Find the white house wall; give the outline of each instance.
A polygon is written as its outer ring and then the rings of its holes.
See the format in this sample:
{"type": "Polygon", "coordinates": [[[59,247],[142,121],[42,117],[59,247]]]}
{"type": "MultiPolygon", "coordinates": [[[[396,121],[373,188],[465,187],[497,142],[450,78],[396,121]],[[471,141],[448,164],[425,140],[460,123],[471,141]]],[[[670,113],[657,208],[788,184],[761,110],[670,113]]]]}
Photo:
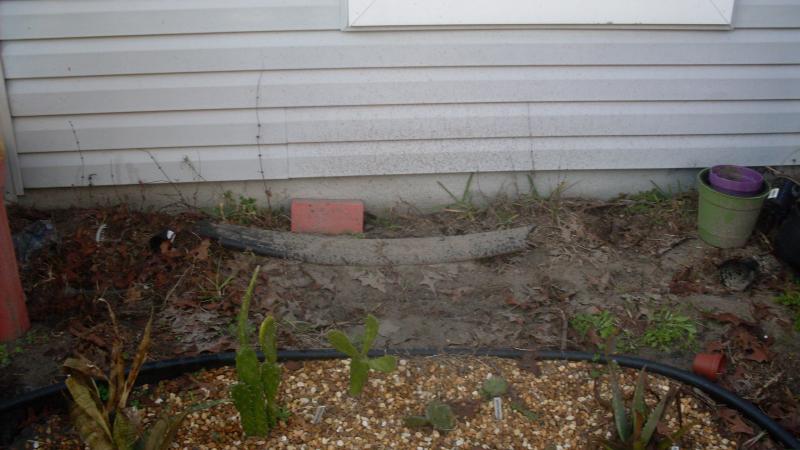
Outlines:
{"type": "Polygon", "coordinates": [[[795,164],[800,151],[800,4],[795,0],[737,0],[732,31],[533,29],[341,32],[339,0],[240,0],[104,1],[0,1],[0,48],[20,174],[25,189],[173,182],[206,182],[280,179],[545,170],[640,170],[701,167],[720,162],[759,165],[795,164]]]}

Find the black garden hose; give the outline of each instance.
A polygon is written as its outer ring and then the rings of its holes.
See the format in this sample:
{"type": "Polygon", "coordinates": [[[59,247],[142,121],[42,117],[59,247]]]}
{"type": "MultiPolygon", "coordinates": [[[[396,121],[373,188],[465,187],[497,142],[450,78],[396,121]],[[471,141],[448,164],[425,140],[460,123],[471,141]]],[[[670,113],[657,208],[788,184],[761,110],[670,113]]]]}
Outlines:
{"type": "MultiPolygon", "coordinates": [[[[640,358],[620,355],[610,357],[622,366],[635,369],[645,368],[651,373],[659,374],[701,390],[713,398],[740,412],[747,418],[789,449],[800,449],[800,442],[790,433],[761,411],[758,407],[707,379],[674,367],[640,358]]],[[[14,399],[0,403],[0,419],[3,426],[3,440],[13,437],[18,424],[24,419],[29,409],[37,410],[45,405],[53,407],[63,403],[65,396],[65,386],[61,383],[24,394],[14,399]]],[[[234,365],[235,353],[229,352],[153,362],[144,365],[137,380],[137,384],[151,383],[199,370],[234,365]]],[[[446,355],[487,356],[518,359],[527,351],[512,349],[458,349],[418,349],[379,351],[371,351],[370,356],[378,356],[386,353],[402,356],[414,357],[446,355]]],[[[344,358],[346,356],[335,350],[319,349],[315,350],[281,350],[278,355],[280,361],[300,361],[344,358]]],[[[536,358],[542,360],[582,361],[602,364],[607,362],[606,357],[594,353],[571,351],[537,351],[536,358]]]]}

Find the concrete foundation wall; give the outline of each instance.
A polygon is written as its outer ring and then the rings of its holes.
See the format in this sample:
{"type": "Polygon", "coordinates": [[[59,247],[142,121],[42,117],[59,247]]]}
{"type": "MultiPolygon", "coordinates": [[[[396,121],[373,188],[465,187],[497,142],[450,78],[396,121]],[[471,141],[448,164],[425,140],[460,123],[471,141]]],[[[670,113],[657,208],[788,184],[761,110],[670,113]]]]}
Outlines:
{"type": "MultiPolygon", "coordinates": [[[[286,207],[291,197],[355,198],[364,200],[368,210],[376,214],[396,206],[417,208],[423,211],[436,210],[454,201],[438,183],[442,183],[454,195],[461,196],[469,179],[469,174],[444,174],[436,175],[383,176],[379,177],[345,177],[270,181],[265,184],[271,195],[272,207],[286,207]]],[[[500,195],[513,196],[532,192],[529,180],[533,179],[536,190],[542,197],[559,190],[565,197],[611,198],[623,192],[637,192],[653,189],[656,185],[663,190],[683,190],[693,187],[697,171],[689,169],[676,170],[626,171],[562,171],[481,173],[473,176],[470,189],[474,202],[480,205],[500,195]]],[[[48,209],[103,204],[127,203],[135,208],[154,207],[182,208],[187,207],[212,208],[218,205],[226,191],[256,199],[260,205],[267,206],[264,183],[260,181],[237,182],[154,184],[136,186],[100,187],[65,189],[34,189],[19,198],[21,204],[48,209]]]]}

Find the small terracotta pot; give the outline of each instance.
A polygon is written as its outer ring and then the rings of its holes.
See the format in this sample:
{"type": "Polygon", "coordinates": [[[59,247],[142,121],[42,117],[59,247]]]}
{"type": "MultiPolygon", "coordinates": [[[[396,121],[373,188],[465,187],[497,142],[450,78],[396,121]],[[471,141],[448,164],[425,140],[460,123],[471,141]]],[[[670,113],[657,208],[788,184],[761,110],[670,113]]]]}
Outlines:
{"type": "Polygon", "coordinates": [[[716,381],[721,373],[723,373],[725,369],[725,355],[721,353],[698,353],[693,362],[692,368],[693,372],[706,378],[712,381],[716,381]]]}

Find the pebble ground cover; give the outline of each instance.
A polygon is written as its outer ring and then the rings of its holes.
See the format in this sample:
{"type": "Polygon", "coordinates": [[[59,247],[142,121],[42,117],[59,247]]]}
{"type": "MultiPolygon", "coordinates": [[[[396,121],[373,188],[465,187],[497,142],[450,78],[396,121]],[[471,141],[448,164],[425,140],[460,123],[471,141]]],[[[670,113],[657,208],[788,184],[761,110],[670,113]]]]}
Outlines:
{"type": "MultiPolygon", "coordinates": [[[[237,412],[232,403],[222,403],[203,411],[192,413],[183,424],[172,447],[183,449],[389,449],[575,449],[586,448],[594,437],[611,437],[613,426],[611,413],[597,402],[593,386],[597,379],[601,398],[611,398],[603,366],[586,363],[538,362],[535,370],[525,369],[515,361],[495,358],[440,356],[436,357],[401,359],[395,373],[373,373],[363,394],[357,398],[348,396],[348,363],[344,360],[283,363],[285,372],[279,400],[289,414],[266,438],[244,438],[237,412]],[[435,399],[450,403],[459,419],[455,429],[445,433],[426,428],[413,430],[403,425],[404,417],[421,413],[428,402],[435,399]],[[489,376],[504,376],[512,387],[503,400],[503,420],[496,420],[492,403],[481,398],[480,386],[489,376]],[[318,405],[327,407],[320,421],[312,423],[318,405]]],[[[139,389],[133,401],[144,423],[154,420],[164,410],[179,411],[192,404],[226,399],[236,378],[233,368],[221,368],[192,374],[139,389]]],[[[708,405],[686,388],[680,399],[680,418],[674,401],[669,407],[659,431],[674,432],[683,425],[688,431],[682,441],[682,448],[735,449],[738,444],[726,436],[708,405]]],[[[68,416],[55,415],[36,427],[22,446],[26,448],[55,449],[82,449],[77,435],[69,431],[68,416]]],[[[655,404],[657,395],[666,394],[670,380],[650,374],[648,386],[648,403],[655,404]]],[[[637,373],[626,369],[623,373],[623,390],[631,396],[637,373]]]]}

